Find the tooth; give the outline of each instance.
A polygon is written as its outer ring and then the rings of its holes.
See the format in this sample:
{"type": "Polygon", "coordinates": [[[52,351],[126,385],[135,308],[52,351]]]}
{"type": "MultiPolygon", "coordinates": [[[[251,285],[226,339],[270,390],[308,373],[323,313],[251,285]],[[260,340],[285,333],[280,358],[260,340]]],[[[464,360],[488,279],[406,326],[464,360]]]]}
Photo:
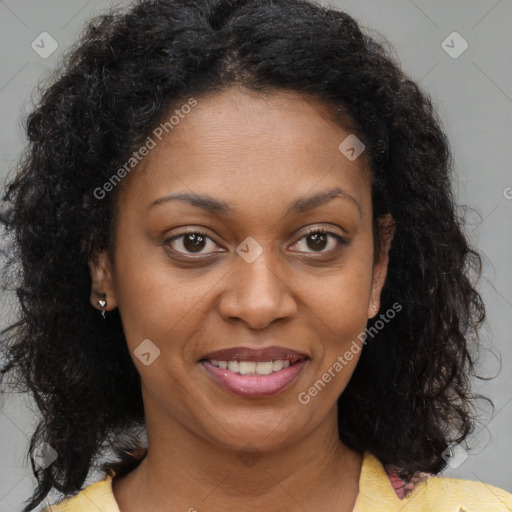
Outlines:
{"type": "Polygon", "coordinates": [[[255,366],[255,370],[257,374],[262,375],[267,375],[272,373],[273,369],[273,364],[270,360],[270,362],[258,362],[255,366]]]}
{"type": "Polygon", "coordinates": [[[283,360],[274,360],[272,364],[272,369],[275,373],[275,371],[280,371],[283,367],[283,360]]]}
{"type": "Polygon", "coordinates": [[[290,360],[278,360],[280,359],[272,361],[257,362],[251,361],[226,361],[210,360],[211,364],[222,369],[228,369],[233,372],[243,375],[268,375],[288,367],[292,364],[290,360]]]}
{"type": "Polygon", "coordinates": [[[255,362],[244,361],[240,361],[238,364],[238,372],[243,375],[253,374],[256,371],[257,365],[255,362]]]}

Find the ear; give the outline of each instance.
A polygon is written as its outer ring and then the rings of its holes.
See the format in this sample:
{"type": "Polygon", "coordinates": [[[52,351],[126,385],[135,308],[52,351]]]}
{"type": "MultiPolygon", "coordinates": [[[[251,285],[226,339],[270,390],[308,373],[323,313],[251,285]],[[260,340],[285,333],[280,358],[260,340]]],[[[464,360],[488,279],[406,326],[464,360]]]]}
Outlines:
{"type": "Polygon", "coordinates": [[[370,303],[368,309],[368,318],[372,318],[377,315],[380,308],[380,298],[382,289],[384,285],[387,273],[389,258],[389,251],[395,230],[395,225],[394,220],[390,214],[386,214],[382,219],[379,219],[379,223],[381,227],[382,237],[383,241],[380,253],[376,255],[374,263],[372,286],[370,297],[370,303]],[[376,310],[372,307],[375,306],[376,310]]]}
{"type": "Polygon", "coordinates": [[[91,285],[90,302],[92,306],[101,311],[103,310],[98,304],[98,293],[104,293],[106,296],[106,305],[105,310],[110,311],[117,307],[117,300],[113,280],[113,266],[106,249],[102,251],[93,253],[89,261],[89,268],[91,280],[91,285]]]}

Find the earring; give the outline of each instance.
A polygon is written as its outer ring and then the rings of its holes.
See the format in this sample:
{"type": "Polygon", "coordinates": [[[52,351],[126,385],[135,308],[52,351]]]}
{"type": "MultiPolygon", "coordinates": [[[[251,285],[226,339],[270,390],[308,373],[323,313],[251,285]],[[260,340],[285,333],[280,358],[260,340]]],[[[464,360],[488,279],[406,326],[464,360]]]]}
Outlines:
{"type": "Polygon", "coordinates": [[[106,294],[103,292],[98,292],[97,295],[98,299],[97,304],[102,310],[102,314],[104,320],[105,318],[105,309],[107,305],[106,294]]]}
{"type": "Polygon", "coordinates": [[[377,310],[376,306],[372,304],[372,307],[375,312],[377,312],[377,310]]]}

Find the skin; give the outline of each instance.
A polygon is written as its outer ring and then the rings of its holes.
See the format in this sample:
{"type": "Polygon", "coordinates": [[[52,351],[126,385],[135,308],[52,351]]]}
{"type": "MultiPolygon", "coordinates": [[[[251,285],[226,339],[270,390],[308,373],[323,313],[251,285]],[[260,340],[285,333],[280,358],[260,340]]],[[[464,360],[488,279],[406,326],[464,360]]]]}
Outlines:
{"type": "Polygon", "coordinates": [[[112,260],[105,250],[91,259],[91,304],[98,309],[96,292],[107,293],[107,310],[119,308],[130,352],[141,377],[148,434],[148,455],[138,467],[123,478],[114,478],[113,491],[121,512],[259,510],[352,511],[357,497],[362,457],[339,441],[337,429],[337,397],[343,392],[357,364],[360,352],[306,405],[299,402],[298,395],[311,387],[347,350],[365,328],[368,319],[378,314],[380,296],[386,275],[393,228],[391,217],[383,221],[390,229],[381,253],[374,258],[370,177],[364,155],[350,162],[337,147],[351,133],[333,121],[324,103],[288,90],[261,94],[233,87],[217,95],[197,98],[198,103],[123,181],[118,197],[115,250],[112,260]],[[198,362],[207,352],[238,346],[259,348],[277,344],[307,354],[310,358],[293,385],[268,398],[243,398],[220,388],[198,362]],[[151,206],[155,200],[175,192],[206,194],[233,207],[233,214],[212,213],[178,200],[151,206]],[[307,212],[285,214],[291,202],[337,186],[352,196],[357,203],[339,196],[307,212]],[[264,251],[250,264],[234,251],[248,236],[256,240],[264,251]],[[147,367],[133,353],[144,339],[151,339],[161,354],[147,367]],[[323,227],[349,240],[349,245],[341,245],[329,234],[323,244],[305,235],[305,229],[323,227]],[[185,237],[169,242],[170,237],[193,231],[195,227],[207,231],[207,238],[195,250],[185,237]],[[253,459],[240,457],[246,451],[253,459]]]}

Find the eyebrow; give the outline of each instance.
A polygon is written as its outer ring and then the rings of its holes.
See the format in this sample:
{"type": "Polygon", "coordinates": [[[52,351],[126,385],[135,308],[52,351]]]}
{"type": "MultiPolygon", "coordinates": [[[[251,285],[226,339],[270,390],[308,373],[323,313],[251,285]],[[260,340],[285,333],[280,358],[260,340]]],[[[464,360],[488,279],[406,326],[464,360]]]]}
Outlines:
{"type": "MultiPolygon", "coordinates": [[[[217,213],[226,215],[234,213],[235,209],[228,204],[217,200],[207,195],[202,195],[186,193],[175,193],[159,198],[152,203],[149,207],[164,204],[171,201],[182,201],[211,213],[217,213]]],[[[297,199],[287,210],[286,215],[288,215],[292,212],[301,213],[314,209],[336,198],[341,198],[350,201],[357,206],[360,216],[362,216],[362,212],[360,204],[352,195],[338,187],[335,187],[318,193],[309,197],[297,199]]]]}

